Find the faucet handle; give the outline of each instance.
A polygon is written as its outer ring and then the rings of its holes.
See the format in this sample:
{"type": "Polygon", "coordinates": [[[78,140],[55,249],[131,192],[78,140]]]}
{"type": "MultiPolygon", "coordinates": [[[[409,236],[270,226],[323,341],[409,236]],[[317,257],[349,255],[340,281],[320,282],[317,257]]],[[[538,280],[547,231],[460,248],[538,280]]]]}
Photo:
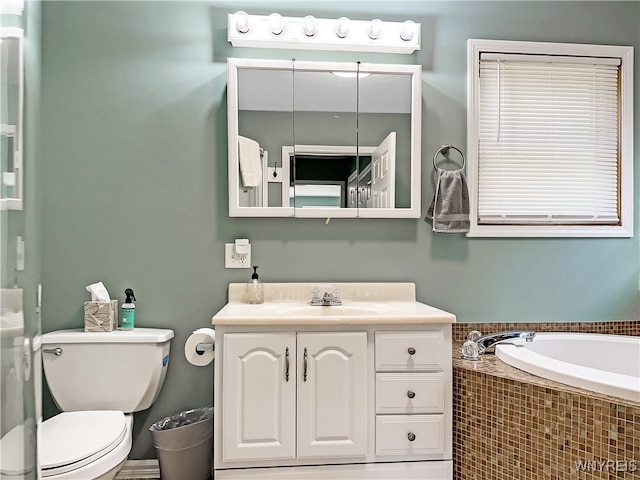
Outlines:
{"type": "Polygon", "coordinates": [[[467,341],[475,342],[476,341],[480,338],[482,337],[482,333],[477,330],[473,330],[469,332],[467,336],[467,341]]]}
{"type": "Polygon", "coordinates": [[[333,293],[333,303],[337,305],[339,305],[342,303],[341,298],[341,290],[337,289],[334,289],[332,293],[333,293]]]}
{"type": "Polygon", "coordinates": [[[322,298],[320,296],[320,290],[316,288],[315,287],[312,291],[312,294],[311,303],[318,302],[322,301],[322,298]]]}
{"type": "Polygon", "coordinates": [[[479,360],[479,355],[480,353],[478,344],[474,341],[468,339],[463,345],[461,349],[462,358],[467,360],[471,360],[475,361],[479,360]]]}

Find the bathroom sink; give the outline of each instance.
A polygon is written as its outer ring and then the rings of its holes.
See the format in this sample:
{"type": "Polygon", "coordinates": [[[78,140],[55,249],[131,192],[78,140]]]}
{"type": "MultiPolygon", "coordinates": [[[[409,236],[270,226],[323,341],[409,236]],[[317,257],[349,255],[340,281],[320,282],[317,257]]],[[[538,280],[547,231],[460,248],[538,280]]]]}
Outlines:
{"type": "Polygon", "coordinates": [[[304,317],[311,316],[357,316],[376,315],[386,310],[385,305],[344,305],[322,306],[301,305],[289,306],[282,305],[282,313],[289,315],[299,315],[304,317]]]}

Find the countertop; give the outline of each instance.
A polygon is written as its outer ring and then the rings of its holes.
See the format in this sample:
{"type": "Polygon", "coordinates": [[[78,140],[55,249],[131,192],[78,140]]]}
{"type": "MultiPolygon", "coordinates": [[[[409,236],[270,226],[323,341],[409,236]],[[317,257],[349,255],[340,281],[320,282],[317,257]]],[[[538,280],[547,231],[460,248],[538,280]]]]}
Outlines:
{"type": "Polygon", "coordinates": [[[254,305],[244,303],[245,284],[229,284],[229,302],[212,319],[212,325],[358,325],[455,323],[456,319],[455,315],[415,300],[415,285],[411,283],[325,283],[315,283],[265,284],[265,303],[254,305]],[[309,301],[313,289],[317,289],[321,292],[339,290],[343,305],[325,306],[310,306],[309,301]]]}

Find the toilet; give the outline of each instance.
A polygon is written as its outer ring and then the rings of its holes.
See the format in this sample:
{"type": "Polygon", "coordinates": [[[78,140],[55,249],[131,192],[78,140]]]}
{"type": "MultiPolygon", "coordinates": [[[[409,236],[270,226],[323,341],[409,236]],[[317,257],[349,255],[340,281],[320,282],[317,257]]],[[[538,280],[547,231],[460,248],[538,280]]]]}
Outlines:
{"type": "Polygon", "coordinates": [[[62,413],[44,421],[40,427],[38,453],[42,480],[112,480],[125,462],[131,449],[134,412],[148,409],[155,401],[163,385],[169,360],[170,342],[174,335],[173,330],[163,329],[136,328],[132,330],[118,330],[110,332],[85,332],[81,330],[64,330],[47,333],[42,336],[42,357],[44,374],[52,396],[62,413]]]}

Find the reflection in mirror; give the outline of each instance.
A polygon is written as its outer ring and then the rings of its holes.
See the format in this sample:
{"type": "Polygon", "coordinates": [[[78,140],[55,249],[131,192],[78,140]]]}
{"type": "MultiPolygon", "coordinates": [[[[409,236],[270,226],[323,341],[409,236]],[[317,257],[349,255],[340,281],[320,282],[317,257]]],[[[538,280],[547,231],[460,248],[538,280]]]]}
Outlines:
{"type": "Polygon", "coordinates": [[[242,92],[238,97],[238,149],[239,169],[237,183],[239,187],[237,201],[239,207],[289,207],[282,202],[280,193],[283,189],[288,190],[288,184],[281,183],[281,179],[289,177],[288,163],[284,164],[280,157],[282,145],[293,143],[293,78],[291,62],[281,62],[280,69],[242,68],[237,71],[238,90],[242,92]]]}
{"type": "Polygon", "coordinates": [[[412,75],[405,74],[376,72],[360,79],[359,86],[359,144],[376,145],[370,168],[358,177],[358,194],[365,197],[359,200],[359,208],[410,208],[412,199],[411,169],[412,165],[412,75]]]}
{"type": "Polygon", "coordinates": [[[229,120],[229,216],[359,217],[416,218],[420,216],[421,70],[419,66],[348,63],[229,59],[228,110],[229,120]]]}
{"type": "MultiPolygon", "coordinates": [[[[296,216],[304,215],[298,209],[350,209],[358,206],[348,200],[347,188],[350,177],[357,177],[358,150],[357,121],[357,63],[334,64],[335,70],[318,70],[316,65],[297,62],[294,65],[294,124],[295,142],[293,156],[290,160],[291,167],[290,188],[290,204],[296,208],[296,216]]],[[[357,216],[355,211],[337,212],[333,211],[332,216],[357,216]]]]}
{"type": "Polygon", "coordinates": [[[21,141],[22,133],[23,83],[23,57],[22,48],[23,31],[19,28],[0,28],[0,173],[0,196],[2,209],[22,209],[22,188],[23,184],[22,173],[21,141]]]}

